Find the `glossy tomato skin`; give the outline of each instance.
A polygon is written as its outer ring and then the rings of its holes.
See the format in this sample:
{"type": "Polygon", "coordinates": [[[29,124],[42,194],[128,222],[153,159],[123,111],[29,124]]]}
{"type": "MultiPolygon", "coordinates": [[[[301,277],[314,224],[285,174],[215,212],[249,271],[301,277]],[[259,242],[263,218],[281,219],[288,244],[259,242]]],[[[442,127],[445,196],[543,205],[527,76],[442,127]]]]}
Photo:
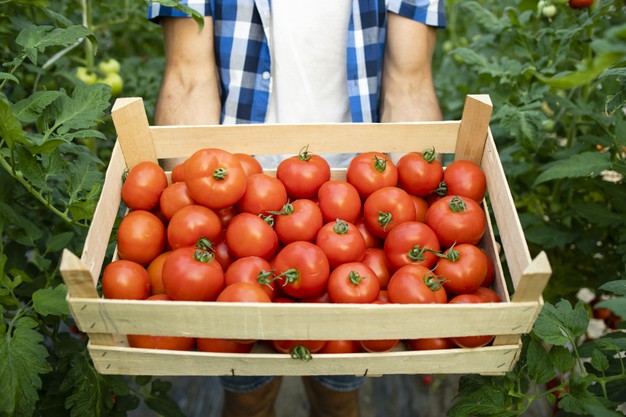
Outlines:
{"type": "Polygon", "coordinates": [[[219,209],[233,205],[245,194],[246,184],[246,174],[236,156],[224,150],[213,148],[206,148],[197,151],[188,158],[185,163],[185,181],[194,200],[200,204],[212,209],[219,209]]]}
{"type": "Polygon", "coordinates": [[[363,215],[366,226],[375,236],[384,239],[393,228],[405,222],[414,221],[416,216],[414,203],[410,195],[405,191],[397,187],[385,187],[375,191],[369,195],[365,201],[363,207],[363,215]]]}
{"type": "Polygon", "coordinates": [[[287,191],[288,196],[292,199],[311,199],[315,198],[320,187],[324,183],[330,179],[330,167],[328,163],[322,156],[309,153],[308,151],[304,151],[299,154],[288,158],[280,162],[277,168],[276,175],[279,180],[283,183],[287,191]]]}
{"type": "Polygon", "coordinates": [[[377,299],[380,291],[380,283],[374,272],[371,268],[360,262],[349,262],[339,266],[331,272],[327,285],[328,289],[328,293],[332,302],[337,303],[371,303],[377,299]]]}
{"type": "Polygon", "coordinates": [[[318,233],[315,240],[315,244],[323,250],[330,264],[331,268],[335,268],[344,263],[358,261],[362,259],[365,253],[366,247],[365,240],[362,235],[353,224],[339,219],[335,222],[328,223],[321,228],[318,233]]]}
{"type": "Polygon", "coordinates": [[[376,236],[368,229],[363,218],[361,218],[354,224],[363,236],[365,240],[367,248],[382,248],[384,240],[376,236]]]}
{"type": "Polygon", "coordinates": [[[255,283],[249,282],[236,282],[225,287],[217,297],[216,301],[221,302],[256,302],[267,303],[272,302],[270,298],[260,286],[255,283]]]}
{"type": "Polygon", "coordinates": [[[439,259],[434,271],[437,275],[445,279],[443,286],[447,292],[455,294],[462,294],[474,292],[481,286],[487,273],[488,267],[486,259],[480,248],[470,244],[460,244],[452,247],[444,252],[445,257],[439,259]]]}
{"type": "Polygon", "coordinates": [[[263,168],[259,161],[249,154],[243,153],[233,153],[238,159],[243,168],[246,175],[249,176],[256,173],[263,173],[263,168]]]}
{"type": "Polygon", "coordinates": [[[386,187],[396,186],[398,181],[398,174],[397,167],[388,156],[379,152],[373,151],[359,154],[352,159],[346,171],[346,181],[354,186],[357,190],[362,200],[365,200],[370,194],[379,189],[386,187]]]}
{"type": "Polygon", "coordinates": [[[440,248],[439,241],[434,231],[427,225],[423,223],[415,221],[410,221],[401,224],[393,228],[389,233],[384,243],[384,248],[385,258],[391,270],[395,271],[403,266],[411,264],[422,265],[430,269],[434,267],[438,260],[437,256],[434,252],[439,252],[440,248]]]}
{"type": "Polygon", "coordinates": [[[159,255],[148,265],[147,270],[149,275],[151,291],[151,295],[161,294],[165,294],[166,292],[162,280],[162,271],[165,260],[172,251],[166,251],[159,255]]]}
{"type": "Polygon", "coordinates": [[[195,204],[195,202],[188,190],[186,183],[182,182],[177,182],[169,185],[161,193],[159,205],[162,214],[168,221],[171,219],[175,212],[184,207],[195,204]]]}
{"type": "Polygon", "coordinates": [[[232,339],[203,338],[202,338],[197,338],[197,350],[204,352],[227,353],[250,353],[254,347],[254,343],[244,343],[238,342],[232,339]]]}
{"type": "Polygon", "coordinates": [[[271,211],[279,211],[286,204],[288,199],[286,189],[282,182],[277,178],[263,173],[256,173],[247,176],[246,187],[246,191],[236,205],[238,211],[250,213],[257,215],[261,214],[266,215],[271,211]]]}
{"type": "Polygon", "coordinates": [[[588,8],[592,6],[594,2],[594,0],[569,0],[569,6],[574,9],[581,9],[588,8]]]}
{"type": "Polygon", "coordinates": [[[420,339],[412,339],[407,341],[410,349],[418,351],[423,350],[431,350],[450,349],[456,347],[449,339],[445,338],[422,338],[420,339]]]}
{"type": "Polygon", "coordinates": [[[384,250],[380,248],[367,248],[364,256],[361,262],[369,267],[376,275],[379,281],[381,290],[386,289],[391,276],[391,272],[385,257],[384,250]]]}
{"type": "Polygon", "coordinates": [[[436,190],[443,179],[444,172],[441,163],[437,160],[434,150],[423,152],[414,152],[408,153],[401,157],[397,164],[398,174],[398,182],[399,186],[411,194],[417,196],[424,197],[436,190]]]}
{"type": "Polygon", "coordinates": [[[277,255],[274,261],[274,265],[275,275],[281,276],[278,282],[282,286],[282,290],[288,295],[295,298],[302,298],[313,297],[321,294],[325,291],[330,272],[330,266],[327,258],[323,250],[311,242],[300,241],[296,241],[285,246],[277,255]],[[291,278],[285,276],[288,270],[291,275],[291,278]]]}
{"type": "Polygon", "coordinates": [[[175,300],[190,301],[214,301],[224,287],[224,277],[221,265],[215,260],[208,255],[206,262],[200,261],[196,255],[197,248],[193,247],[184,247],[172,251],[165,261],[163,266],[162,277],[163,283],[168,296],[175,300]]]}
{"type": "Polygon", "coordinates": [[[501,298],[500,297],[496,292],[489,288],[484,287],[480,287],[475,291],[470,294],[475,295],[477,295],[481,297],[486,301],[484,302],[501,302],[501,298]]]}
{"type": "Polygon", "coordinates": [[[454,244],[468,243],[475,245],[479,243],[485,231],[486,225],[485,214],[480,205],[471,199],[457,196],[446,196],[432,204],[427,211],[425,222],[434,231],[438,238],[442,248],[448,248],[454,244]]]}
{"type": "MultiPolygon", "coordinates": [[[[379,352],[387,352],[392,350],[400,343],[400,339],[382,339],[378,340],[362,340],[358,342],[364,350],[368,352],[374,353],[379,352]]],[[[376,300],[371,304],[380,304],[382,305],[389,304],[389,301],[381,300],[376,300]]]]}
{"type": "Polygon", "coordinates": [[[274,229],[281,243],[288,244],[300,240],[311,242],[315,240],[318,232],[322,227],[324,223],[322,213],[318,205],[310,199],[299,199],[292,202],[285,204],[280,211],[280,214],[275,215],[274,220],[274,229]]]}
{"type": "Polygon", "coordinates": [[[231,220],[226,230],[226,241],[230,253],[237,258],[242,258],[248,256],[258,256],[268,260],[272,258],[278,249],[279,242],[278,237],[273,228],[260,217],[250,213],[240,213],[231,220]]]}
{"type": "Polygon", "coordinates": [[[389,300],[393,303],[408,304],[416,303],[420,304],[437,303],[435,289],[441,286],[432,284],[434,280],[436,284],[436,278],[429,269],[421,265],[406,265],[397,270],[392,276],[387,287],[389,300]]]}
{"type": "Polygon", "coordinates": [[[117,231],[118,250],[120,258],[133,261],[146,266],[164,250],[166,238],[166,232],[165,227],[161,220],[155,215],[147,211],[142,210],[130,211],[122,220],[117,231]]]}
{"type": "MultiPolygon", "coordinates": [[[[453,337],[449,339],[456,345],[460,347],[465,347],[469,348],[486,346],[488,344],[494,339],[494,336],[484,335],[475,336],[453,337]]],[[[478,295],[467,294],[463,294],[453,297],[449,302],[449,304],[476,303],[482,303],[486,301],[482,297],[478,295]]]]}
{"type": "Polygon", "coordinates": [[[495,279],[495,266],[493,261],[489,254],[483,249],[482,250],[487,260],[488,269],[487,272],[485,279],[482,284],[483,287],[491,287],[495,279]]]}
{"type": "Polygon", "coordinates": [[[295,347],[299,346],[303,346],[308,349],[309,353],[317,353],[323,348],[327,341],[313,340],[302,340],[298,341],[294,340],[273,340],[272,343],[273,348],[279,353],[290,354],[295,347]]]}
{"type": "Polygon", "coordinates": [[[228,207],[217,210],[215,212],[218,216],[220,220],[223,230],[225,230],[232,219],[239,213],[236,206],[228,206],[228,207]]]}
{"type": "Polygon", "coordinates": [[[147,161],[143,161],[131,168],[122,186],[121,193],[122,199],[129,208],[133,210],[145,210],[149,211],[158,206],[161,194],[168,184],[167,177],[164,170],[156,163],[147,161]]]}
{"type": "Polygon", "coordinates": [[[318,200],[320,209],[325,223],[338,219],[342,219],[353,224],[361,217],[362,203],[358,192],[355,187],[346,181],[336,180],[329,180],[322,185],[318,191],[318,200]]]}
{"type": "Polygon", "coordinates": [[[331,354],[359,353],[363,350],[359,342],[354,340],[330,340],[325,343],[323,348],[318,353],[331,354]]]}
{"type": "Polygon", "coordinates": [[[167,229],[168,242],[173,249],[189,246],[194,246],[201,237],[213,242],[219,235],[221,231],[221,221],[214,211],[202,205],[194,204],[182,208],[175,213],[170,220],[167,229]]]}
{"type": "Polygon", "coordinates": [[[428,203],[425,198],[420,197],[412,195],[411,196],[413,200],[416,212],[416,216],[415,220],[422,223],[425,221],[426,213],[428,209],[428,203]]]}
{"type": "Polygon", "coordinates": [[[173,183],[180,182],[184,182],[185,180],[184,168],[185,166],[184,162],[178,164],[172,169],[171,174],[171,182],[173,183]]]}
{"type": "Polygon", "coordinates": [[[480,166],[473,162],[468,160],[455,160],[448,165],[445,169],[443,179],[446,185],[448,195],[458,195],[462,197],[469,198],[480,204],[484,198],[486,191],[486,177],[480,166]]]}
{"type": "Polygon", "coordinates": [[[236,259],[230,252],[227,244],[225,238],[225,231],[223,230],[220,235],[213,244],[214,246],[214,252],[215,258],[222,267],[225,272],[229,267],[236,259]]]}
{"type": "Polygon", "coordinates": [[[228,286],[237,282],[251,282],[259,285],[264,292],[272,299],[275,297],[276,292],[275,287],[276,285],[272,278],[271,272],[272,268],[268,261],[258,256],[250,256],[235,260],[226,270],[225,275],[225,285],[228,286]]]}
{"type": "Polygon", "coordinates": [[[127,299],[142,300],[150,297],[150,279],[147,270],[141,265],[135,262],[124,260],[118,260],[110,263],[104,268],[102,279],[102,289],[104,297],[110,299],[127,299]]]}

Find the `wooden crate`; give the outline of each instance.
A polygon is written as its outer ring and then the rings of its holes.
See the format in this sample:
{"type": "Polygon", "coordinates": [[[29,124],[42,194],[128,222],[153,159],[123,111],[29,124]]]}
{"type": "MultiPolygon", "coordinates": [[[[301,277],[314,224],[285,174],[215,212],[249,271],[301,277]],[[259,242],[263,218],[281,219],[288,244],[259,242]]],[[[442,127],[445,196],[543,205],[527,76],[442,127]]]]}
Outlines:
{"type": "MultiPolygon", "coordinates": [[[[469,95],[466,101],[462,119],[456,121],[383,124],[328,124],[205,126],[149,126],[141,98],[123,98],[116,101],[112,111],[118,139],[113,150],[101,196],[80,258],[68,251],[63,254],[61,271],[68,288],[68,304],[78,327],[90,337],[88,348],[98,371],[107,374],[148,375],[287,375],[348,374],[361,375],[445,373],[501,374],[511,369],[521,352],[520,336],[530,331],[542,306],[541,294],[552,272],[545,253],[531,258],[489,127],[492,105],[488,95],[469,95]],[[481,164],[487,176],[489,199],[501,242],[495,242],[491,218],[487,216],[488,228],[482,243],[496,263],[496,280],[494,286],[504,302],[491,304],[417,305],[258,304],[252,303],[181,302],[108,300],[99,297],[96,287],[105,259],[107,244],[120,209],[120,194],[123,171],[144,160],[161,161],[187,157],[200,148],[211,147],[253,154],[296,154],[306,143],[314,153],[351,153],[369,151],[398,152],[421,151],[434,145],[439,153],[453,153],[457,159],[469,159],[481,164]],[[491,346],[479,348],[426,351],[398,350],[386,353],[332,354],[314,354],[312,360],[305,362],[286,355],[256,349],[250,354],[231,354],[140,349],[127,347],[126,334],[140,334],[269,340],[404,339],[492,334],[497,336],[491,346]],[[500,260],[500,246],[503,250],[515,289],[514,295],[509,297],[500,260]]],[[[333,177],[345,177],[345,170],[334,170],[333,177]]]]}

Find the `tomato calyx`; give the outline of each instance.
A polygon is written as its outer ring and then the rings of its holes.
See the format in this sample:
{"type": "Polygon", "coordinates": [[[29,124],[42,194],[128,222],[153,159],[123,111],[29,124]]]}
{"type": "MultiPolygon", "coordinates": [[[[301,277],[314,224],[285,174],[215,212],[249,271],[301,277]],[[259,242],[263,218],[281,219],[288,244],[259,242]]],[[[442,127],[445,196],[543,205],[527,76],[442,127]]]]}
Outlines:
{"type": "Polygon", "coordinates": [[[387,164],[387,159],[378,157],[379,156],[375,155],[373,156],[374,160],[374,168],[375,168],[377,172],[382,173],[386,170],[387,164]]]}
{"type": "Polygon", "coordinates": [[[425,161],[429,163],[433,162],[436,158],[436,152],[434,147],[432,147],[428,149],[424,151],[423,150],[422,156],[425,161]]]}
{"type": "Polygon", "coordinates": [[[308,149],[309,145],[307,144],[301,149],[298,155],[298,159],[301,161],[308,161],[311,159],[312,155],[308,149]]]}
{"type": "Polygon", "coordinates": [[[352,271],[351,270],[348,276],[351,283],[352,284],[356,286],[362,281],[368,277],[364,276],[361,276],[358,272],[352,271]]]}
{"type": "Polygon", "coordinates": [[[391,223],[392,219],[392,213],[379,211],[377,220],[379,224],[383,229],[384,230],[386,230],[386,227],[391,223]]]}
{"type": "Polygon", "coordinates": [[[429,273],[432,271],[428,271],[430,272],[424,276],[424,283],[429,289],[433,291],[437,291],[441,289],[443,285],[446,280],[447,279],[443,277],[439,277],[434,274],[429,273]]]}
{"type": "Polygon", "coordinates": [[[429,252],[437,254],[439,253],[425,247],[423,248],[418,245],[416,245],[411,248],[407,254],[408,258],[414,262],[420,261],[424,261],[425,259],[424,254],[429,252]]]}
{"type": "Polygon", "coordinates": [[[345,221],[340,219],[336,219],[336,223],[333,229],[334,232],[341,235],[348,233],[349,229],[348,225],[345,221]]]}
{"type": "Polygon", "coordinates": [[[441,181],[438,186],[432,193],[435,193],[441,196],[445,196],[447,195],[448,189],[447,185],[445,181],[441,181]]]}
{"type": "Polygon", "coordinates": [[[223,180],[226,178],[227,174],[227,170],[224,168],[216,168],[213,173],[213,179],[218,180],[223,180]]]}
{"type": "Polygon", "coordinates": [[[282,207],[280,211],[272,211],[270,210],[266,211],[270,214],[277,215],[288,215],[293,214],[295,210],[293,206],[290,202],[291,201],[287,201],[287,203],[282,207]]]}
{"type": "Polygon", "coordinates": [[[307,362],[313,359],[309,349],[306,347],[302,345],[295,345],[290,352],[290,356],[294,359],[295,359],[307,362]]]}
{"type": "Polygon", "coordinates": [[[258,216],[266,223],[270,226],[273,227],[274,227],[275,221],[274,217],[271,215],[267,215],[259,214],[258,216]]]}
{"type": "Polygon", "coordinates": [[[215,248],[212,242],[206,238],[202,237],[197,241],[196,246],[196,250],[194,253],[194,260],[204,263],[209,263],[215,259],[215,253],[214,255],[215,248]]]}
{"type": "Polygon", "coordinates": [[[257,281],[260,285],[267,286],[273,290],[271,283],[276,280],[277,277],[274,277],[272,271],[269,271],[261,270],[257,276],[257,281]]]}
{"type": "Polygon", "coordinates": [[[449,203],[449,207],[452,212],[458,213],[467,211],[467,209],[465,201],[461,197],[454,195],[456,196],[453,196],[449,203]]]}
{"type": "Polygon", "coordinates": [[[447,253],[444,253],[432,252],[439,257],[442,258],[446,259],[451,262],[457,262],[460,258],[460,254],[457,250],[453,249],[456,244],[456,242],[455,241],[450,248],[445,252],[447,253]]]}
{"type": "Polygon", "coordinates": [[[300,279],[300,273],[294,268],[292,268],[287,270],[276,276],[275,277],[274,279],[284,279],[284,283],[283,286],[284,286],[298,282],[300,279]]]}

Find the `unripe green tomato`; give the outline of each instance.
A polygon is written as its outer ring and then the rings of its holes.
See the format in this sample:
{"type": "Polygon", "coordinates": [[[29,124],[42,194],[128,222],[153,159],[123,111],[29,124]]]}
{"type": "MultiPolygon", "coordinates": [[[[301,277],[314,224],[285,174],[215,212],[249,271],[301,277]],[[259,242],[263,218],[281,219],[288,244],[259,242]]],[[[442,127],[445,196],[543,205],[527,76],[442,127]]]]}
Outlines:
{"type": "Polygon", "coordinates": [[[105,74],[115,73],[119,73],[120,69],[120,64],[116,59],[112,58],[107,60],[99,62],[98,68],[105,74]]]}
{"type": "Polygon", "coordinates": [[[551,132],[554,130],[555,122],[551,119],[546,119],[542,121],[542,125],[543,127],[546,132],[551,132]]]}
{"type": "Polygon", "coordinates": [[[542,8],[542,13],[544,17],[551,18],[555,16],[557,12],[557,9],[555,5],[551,4],[552,5],[548,5],[542,8]]]}
{"type": "Polygon", "coordinates": [[[76,69],[76,77],[80,80],[86,84],[90,85],[96,83],[98,79],[98,78],[96,74],[87,70],[87,68],[81,66],[76,69]]]}
{"type": "Polygon", "coordinates": [[[442,47],[443,51],[447,53],[448,52],[450,52],[453,48],[454,50],[454,45],[452,41],[448,40],[447,40],[443,42],[442,47]]]}
{"type": "Polygon", "coordinates": [[[99,82],[109,85],[111,88],[111,92],[112,96],[116,96],[120,94],[122,90],[123,86],[123,79],[119,74],[115,73],[108,73],[105,78],[99,80],[99,82]]]}

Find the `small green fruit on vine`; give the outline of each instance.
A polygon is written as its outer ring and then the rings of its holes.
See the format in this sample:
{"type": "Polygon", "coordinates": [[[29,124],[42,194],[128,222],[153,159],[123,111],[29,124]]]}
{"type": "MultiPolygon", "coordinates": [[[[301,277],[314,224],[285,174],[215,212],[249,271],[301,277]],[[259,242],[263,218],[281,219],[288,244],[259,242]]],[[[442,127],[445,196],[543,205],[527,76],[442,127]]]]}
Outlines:
{"type": "Polygon", "coordinates": [[[121,67],[119,62],[116,59],[112,58],[104,61],[101,61],[98,65],[99,70],[103,72],[104,74],[119,73],[121,67]]]}
{"type": "Polygon", "coordinates": [[[91,85],[97,82],[97,75],[94,73],[89,71],[87,68],[81,66],[76,69],[76,74],[75,74],[77,78],[86,84],[91,85]]]}
{"type": "Polygon", "coordinates": [[[115,73],[108,73],[105,78],[99,80],[101,83],[109,85],[111,88],[111,92],[112,96],[118,96],[121,92],[123,88],[123,79],[119,74],[115,73]]]}

